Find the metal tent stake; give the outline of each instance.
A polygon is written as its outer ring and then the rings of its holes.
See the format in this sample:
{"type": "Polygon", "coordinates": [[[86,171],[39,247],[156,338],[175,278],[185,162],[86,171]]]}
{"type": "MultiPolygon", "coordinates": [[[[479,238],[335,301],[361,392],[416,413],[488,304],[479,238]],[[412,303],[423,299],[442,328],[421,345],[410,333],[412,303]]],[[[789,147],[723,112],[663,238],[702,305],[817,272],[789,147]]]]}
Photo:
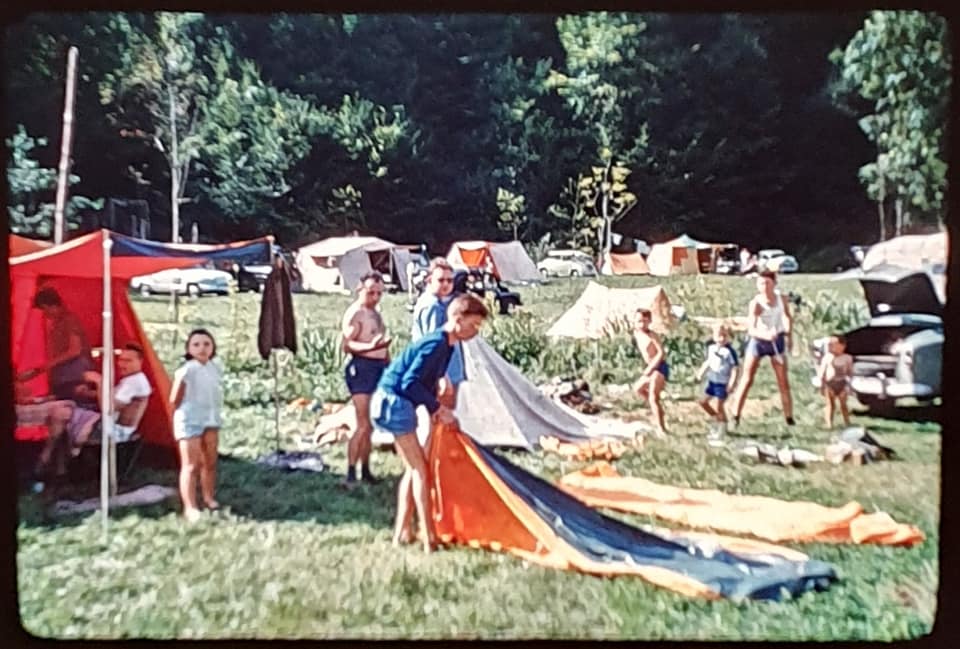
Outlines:
{"type": "Polygon", "coordinates": [[[275,440],[276,450],[279,454],[280,448],[280,413],[279,396],[278,373],[278,366],[277,353],[275,349],[271,349],[271,355],[273,366],[274,388],[275,422],[275,440]]]}

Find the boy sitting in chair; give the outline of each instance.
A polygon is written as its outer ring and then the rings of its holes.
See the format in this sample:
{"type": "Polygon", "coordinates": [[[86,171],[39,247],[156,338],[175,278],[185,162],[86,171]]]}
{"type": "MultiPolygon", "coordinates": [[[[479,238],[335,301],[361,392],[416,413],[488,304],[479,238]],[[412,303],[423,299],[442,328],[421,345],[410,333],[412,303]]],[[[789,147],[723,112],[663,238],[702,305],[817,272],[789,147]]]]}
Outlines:
{"type": "MultiPolygon", "coordinates": [[[[136,431],[152,390],[149,382],[142,370],[143,350],[137,343],[129,342],[124,345],[118,359],[119,380],[113,391],[113,401],[115,421],[113,429],[115,440],[120,443],[130,440],[136,431]]],[[[72,423],[78,424],[70,427],[74,456],[79,455],[80,450],[99,429],[93,425],[99,422],[99,418],[82,422],[85,408],[77,408],[72,423]]],[[[85,373],[84,378],[91,383],[95,384],[98,400],[102,389],[102,377],[99,373],[91,371],[85,373]]]]}

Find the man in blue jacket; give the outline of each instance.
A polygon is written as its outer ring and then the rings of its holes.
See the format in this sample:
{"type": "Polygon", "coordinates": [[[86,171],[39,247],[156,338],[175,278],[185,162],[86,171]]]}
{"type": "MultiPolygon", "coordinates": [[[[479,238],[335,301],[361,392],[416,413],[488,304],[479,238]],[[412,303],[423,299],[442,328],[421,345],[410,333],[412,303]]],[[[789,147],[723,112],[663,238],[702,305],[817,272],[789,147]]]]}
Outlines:
{"type": "Polygon", "coordinates": [[[418,514],[425,552],[429,553],[436,545],[430,520],[430,507],[425,453],[416,436],[417,421],[416,408],[423,405],[430,414],[432,423],[450,424],[456,421],[451,407],[442,403],[438,393],[441,381],[447,373],[453,352],[460,342],[475,337],[488,314],[485,304],[475,296],[467,294],[454,298],[446,312],[446,319],[441,329],[425,335],[408,346],[384,371],[371,403],[371,415],[376,426],[394,435],[396,449],[405,466],[405,472],[400,482],[398,492],[398,508],[393,541],[395,545],[413,542],[411,498],[418,514]]]}

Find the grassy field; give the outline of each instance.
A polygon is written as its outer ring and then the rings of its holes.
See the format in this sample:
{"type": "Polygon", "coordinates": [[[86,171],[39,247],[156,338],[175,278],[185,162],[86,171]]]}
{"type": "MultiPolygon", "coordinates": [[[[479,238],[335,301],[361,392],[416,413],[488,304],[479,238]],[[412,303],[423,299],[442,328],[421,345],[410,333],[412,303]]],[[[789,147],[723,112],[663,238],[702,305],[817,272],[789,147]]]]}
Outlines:
{"type": "MultiPolygon", "coordinates": [[[[700,359],[693,354],[708,333],[686,322],[670,337],[672,374],[665,406],[672,439],[649,442],[643,450],[616,461],[619,472],[665,483],[841,505],[855,499],[869,511],[886,510],[898,521],[918,525],[928,538],[914,549],[816,544],[791,545],[836,567],[842,579],[827,591],[780,603],[705,602],[680,596],[632,578],[605,579],[536,567],[505,555],[457,547],[426,557],[414,549],[393,549],[389,543],[399,462],[391,452],[376,452],[373,467],[388,479],[346,494],[336,487],[344,469],[344,447],[324,451],[330,471],[320,474],[288,474],[256,465],[255,459],[274,448],[271,370],[256,356],[255,341],[258,295],[188,300],[181,309],[179,326],[168,325],[167,300],[135,298],[135,304],[160,355],[171,369],[176,366],[186,332],[195,325],[212,328],[229,369],[227,422],[221,437],[219,496],[227,510],[191,526],[180,521],[177,502],[113,512],[109,547],[101,545],[98,515],[48,518],[33,495],[21,495],[18,564],[20,611],[25,628],[38,636],[64,638],[542,638],[760,640],[892,640],[918,637],[930,631],[935,613],[938,572],[940,425],[932,423],[854,417],[899,453],[899,460],[864,466],[813,465],[803,469],[757,465],[703,443],[707,422],[693,401],[700,387],[691,374],[700,359]]],[[[802,295],[791,375],[798,426],[784,427],[770,367],[761,368],[737,436],[821,451],[832,435],[821,426],[821,404],[809,381],[811,366],[804,348],[811,339],[865,320],[866,310],[856,282],[828,282],[826,276],[784,277],[782,287],[802,295]]],[[[516,353],[523,370],[539,381],[565,362],[622,416],[646,416],[635,399],[616,397],[610,387],[636,378],[637,362],[622,341],[534,349],[537,358],[522,357],[524,348],[542,346],[541,332],[583,291],[585,279],[521,289],[525,314],[493,321],[485,333],[507,355],[516,353]]],[[[297,359],[283,353],[280,371],[285,403],[301,396],[335,401],[345,394],[332,341],[348,297],[297,295],[295,301],[303,350],[297,359]]],[[[662,282],[672,302],[683,304],[690,315],[740,315],[753,291],[752,281],[739,278],[673,278],[662,282]]],[[[508,452],[512,460],[550,480],[581,466],[551,454],[508,452]]],[[[290,450],[312,429],[313,416],[301,409],[284,409],[281,443],[290,450]]],[[[409,320],[403,295],[387,296],[383,312],[397,342],[405,339],[409,320]]],[[[133,483],[175,484],[174,472],[141,470],[133,483]]],[[[615,286],[650,286],[651,278],[603,279],[615,286]]],[[[622,515],[635,524],[655,523],[651,518],[622,515]]]]}

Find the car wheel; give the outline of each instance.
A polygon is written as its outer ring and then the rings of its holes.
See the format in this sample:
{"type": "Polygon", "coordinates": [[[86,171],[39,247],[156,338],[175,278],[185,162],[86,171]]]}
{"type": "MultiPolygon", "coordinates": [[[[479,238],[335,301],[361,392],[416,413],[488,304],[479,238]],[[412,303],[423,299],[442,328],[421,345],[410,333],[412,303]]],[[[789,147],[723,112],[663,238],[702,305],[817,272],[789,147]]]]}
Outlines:
{"type": "Polygon", "coordinates": [[[146,284],[141,284],[139,287],[139,292],[141,296],[148,297],[152,294],[150,287],[146,284]]]}
{"type": "Polygon", "coordinates": [[[549,273],[547,269],[545,268],[540,268],[539,271],[540,273],[543,278],[547,278],[549,277],[549,273]]]}
{"type": "Polygon", "coordinates": [[[579,270],[575,269],[571,269],[569,276],[572,278],[576,277],[580,277],[581,274],[579,270]]]}
{"type": "Polygon", "coordinates": [[[187,294],[191,297],[198,297],[200,294],[200,290],[198,286],[194,284],[189,284],[187,287],[187,294]]]}
{"type": "Polygon", "coordinates": [[[266,284],[258,282],[255,286],[255,292],[259,293],[263,293],[265,285],[266,284]]]}

